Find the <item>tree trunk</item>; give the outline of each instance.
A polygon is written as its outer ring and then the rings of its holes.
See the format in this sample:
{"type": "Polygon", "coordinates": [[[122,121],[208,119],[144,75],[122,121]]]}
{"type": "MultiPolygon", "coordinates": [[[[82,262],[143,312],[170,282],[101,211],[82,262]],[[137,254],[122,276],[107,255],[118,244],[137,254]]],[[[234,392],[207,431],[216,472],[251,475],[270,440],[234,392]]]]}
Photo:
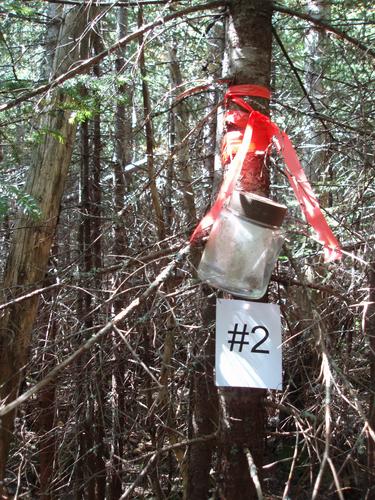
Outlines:
{"type": "MultiPolygon", "coordinates": [[[[193,438],[199,438],[215,432],[218,424],[218,398],[217,389],[214,383],[215,345],[214,332],[212,326],[215,320],[215,297],[210,288],[202,286],[202,294],[204,302],[202,317],[203,331],[207,331],[207,337],[199,331],[199,344],[203,355],[195,359],[196,367],[191,377],[192,381],[191,422],[191,433],[193,438]]],[[[211,482],[210,471],[213,466],[213,457],[217,442],[213,440],[206,442],[197,442],[190,445],[187,453],[188,473],[188,478],[184,497],[188,499],[205,499],[209,497],[211,482]]],[[[204,160],[205,174],[211,181],[210,186],[215,186],[215,164],[221,172],[220,141],[221,137],[217,137],[219,120],[223,118],[221,112],[217,115],[217,120],[213,119],[208,122],[205,129],[205,137],[204,160]]],[[[222,61],[224,50],[224,31],[222,23],[217,23],[211,29],[209,37],[213,48],[209,62],[212,78],[220,78],[222,71],[222,61]]],[[[218,103],[218,95],[214,94],[210,99],[209,109],[214,113],[218,103]]],[[[204,200],[210,200],[214,191],[211,187],[203,195],[204,200]]],[[[196,268],[198,263],[192,263],[196,268]]]]}
{"type": "MultiPolygon", "coordinates": [[[[92,468],[95,460],[90,452],[94,445],[91,439],[91,428],[87,431],[86,419],[89,413],[88,403],[90,391],[89,385],[91,377],[85,377],[85,369],[88,363],[89,353],[85,353],[76,363],[75,367],[76,381],[76,398],[77,414],[76,427],[77,461],[75,466],[74,487],[74,498],[78,500],[85,497],[85,486],[90,497],[94,499],[95,485],[95,477],[92,468]],[[88,455],[91,460],[85,460],[88,455]]],[[[86,121],[81,124],[80,131],[80,211],[81,217],[78,234],[78,253],[82,259],[79,264],[80,273],[88,276],[92,268],[90,200],[90,144],[89,123],[86,121]]],[[[80,289],[77,296],[76,315],[80,324],[86,329],[92,328],[93,324],[92,318],[89,314],[92,307],[92,296],[80,289]]],[[[82,342],[82,336],[80,333],[76,340],[78,344],[82,342]]]]}
{"type": "MultiPolygon", "coordinates": [[[[53,498],[51,485],[53,478],[56,447],[55,415],[56,411],[56,382],[52,381],[40,392],[38,400],[39,412],[37,424],[40,435],[39,442],[39,467],[40,471],[39,488],[39,498],[42,500],[50,500],[53,498]]],[[[52,345],[56,338],[58,329],[57,319],[52,317],[46,329],[45,344],[47,351],[43,357],[43,366],[41,372],[41,378],[48,372],[55,363],[55,357],[54,353],[49,352],[47,345],[52,345]]]]}
{"type": "MultiPolygon", "coordinates": [[[[222,456],[221,471],[222,475],[221,496],[227,500],[254,499],[259,498],[251,478],[244,449],[248,448],[258,469],[258,474],[261,480],[261,468],[263,464],[264,446],[265,407],[264,402],[266,391],[259,389],[237,388],[221,388],[220,392],[221,412],[221,437],[222,456]]],[[[233,84],[254,84],[270,88],[272,33],[271,17],[272,13],[272,2],[268,0],[233,0],[229,6],[226,55],[224,70],[225,77],[231,79],[233,84]]],[[[267,196],[269,191],[269,176],[264,156],[247,153],[237,188],[267,196]]],[[[268,101],[259,98],[251,100],[252,106],[264,114],[268,114],[269,106],[268,101]]]]}
{"type": "MultiPolygon", "coordinates": [[[[102,360],[101,351],[106,346],[104,345],[99,348],[94,347],[95,365],[92,369],[96,370],[92,380],[91,394],[95,394],[96,399],[93,412],[95,452],[95,492],[97,500],[104,500],[106,491],[106,471],[105,460],[106,454],[104,418],[105,410],[105,385],[102,378],[101,367],[102,360]]],[[[100,106],[98,103],[99,108],[93,119],[93,143],[92,166],[91,215],[93,220],[91,236],[91,246],[93,270],[98,269],[102,267],[102,189],[101,183],[102,171],[101,163],[102,161],[102,143],[101,120],[100,106]]],[[[97,296],[95,306],[103,300],[101,291],[103,287],[101,275],[94,272],[93,281],[94,288],[97,296]]],[[[93,42],[95,54],[98,54],[103,49],[99,27],[97,29],[93,42]]],[[[100,63],[93,66],[93,72],[96,78],[100,78],[101,74],[100,63]]],[[[95,311],[93,319],[94,324],[100,324],[100,318],[95,311]]]]}
{"type": "MultiPolygon", "coordinates": [[[[71,157],[75,133],[75,125],[69,121],[70,115],[68,108],[69,97],[61,91],[56,90],[49,100],[48,111],[41,121],[40,130],[46,132],[35,153],[25,190],[39,203],[41,214],[37,221],[21,215],[16,226],[4,274],[3,287],[6,291],[4,299],[8,301],[20,294],[27,292],[40,285],[44,278],[59,213],[61,199],[71,157]]],[[[21,381],[27,364],[31,333],[38,306],[38,298],[34,297],[22,303],[13,305],[3,315],[0,320],[0,371],[1,399],[8,403],[17,397],[21,381]]],[[[70,9],[61,27],[53,68],[54,75],[61,74],[76,62],[87,57],[88,36],[81,37],[93,15],[94,9],[86,7],[70,9]]],[[[15,410],[2,417],[0,433],[0,481],[4,480],[4,472],[13,430],[15,410]]]]}
{"type": "MultiPolygon", "coordinates": [[[[316,112],[324,114],[325,109],[329,106],[325,102],[325,93],[323,79],[326,72],[325,58],[324,56],[327,44],[327,33],[323,30],[311,25],[307,30],[305,38],[305,51],[306,55],[305,64],[305,84],[310,100],[307,104],[308,110],[311,111],[311,104],[316,112]]],[[[332,173],[331,169],[327,169],[329,160],[330,152],[329,143],[332,138],[329,132],[322,122],[315,117],[307,118],[304,132],[306,144],[305,145],[306,169],[306,175],[312,183],[316,182],[321,176],[327,178],[327,173],[330,177],[332,173]]],[[[328,2],[324,0],[309,0],[307,4],[308,13],[319,19],[329,20],[330,6],[328,2]]],[[[320,200],[325,205],[331,205],[328,195],[325,200],[320,200]]]]}
{"type": "Polygon", "coordinates": [[[49,74],[53,65],[54,57],[58,39],[61,22],[63,15],[63,5],[54,4],[53,2],[48,5],[48,23],[44,43],[45,55],[44,53],[45,59],[40,69],[41,79],[47,80],[50,76],[49,74]]]}
{"type": "MultiPolygon", "coordinates": [[[[120,83],[117,89],[118,95],[115,119],[115,151],[114,174],[114,198],[115,214],[113,252],[117,260],[122,261],[128,250],[128,240],[126,232],[126,225],[132,226],[126,219],[126,215],[131,215],[126,212],[125,197],[131,183],[131,175],[126,174],[124,167],[130,163],[133,155],[132,146],[132,110],[133,91],[129,84],[120,83]]],[[[109,500],[116,500],[120,498],[122,493],[123,463],[121,459],[125,451],[126,419],[126,385],[127,361],[121,348],[116,345],[116,337],[113,338],[115,359],[112,369],[112,391],[114,395],[112,406],[112,446],[111,467],[108,496],[109,500]]],[[[118,8],[117,27],[117,35],[120,40],[128,33],[128,8],[118,8]]],[[[126,56],[128,48],[124,46],[119,52],[115,63],[117,76],[121,78],[124,72],[126,56]]],[[[113,303],[114,314],[118,314],[123,307],[123,298],[121,294],[113,303]]],[[[115,285],[121,287],[123,276],[116,276],[115,285]]]]}
{"type": "MultiPolygon", "coordinates": [[[[190,164],[188,144],[180,145],[189,131],[189,126],[188,119],[189,115],[185,102],[179,102],[175,107],[172,118],[174,122],[174,128],[176,145],[181,146],[176,156],[176,164],[175,175],[177,178],[177,183],[181,186],[185,208],[189,222],[193,227],[196,223],[196,212],[193,188],[192,183],[192,177],[190,164]]],[[[179,88],[183,81],[179,64],[177,58],[177,50],[175,44],[169,49],[171,82],[174,88],[179,88]]]]}
{"type": "MultiPolygon", "coordinates": [[[[213,371],[215,356],[215,341],[212,329],[212,324],[215,319],[215,296],[209,296],[204,286],[202,292],[205,294],[207,302],[203,316],[203,325],[207,331],[209,336],[204,348],[204,353],[201,359],[197,360],[193,376],[193,400],[192,405],[194,438],[198,438],[211,434],[216,431],[218,416],[217,409],[218,405],[217,390],[214,384],[214,376],[213,371]]],[[[203,500],[209,498],[210,482],[210,470],[212,466],[212,457],[216,444],[214,440],[205,442],[198,442],[190,446],[188,452],[188,479],[185,497],[188,500],[192,499],[203,500]]]]}
{"type": "MultiPolygon", "coordinates": [[[[370,395],[369,400],[369,405],[368,424],[374,433],[375,431],[375,262],[373,260],[369,274],[369,294],[367,306],[365,310],[365,332],[368,338],[369,346],[370,387],[369,388],[370,395]]],[[[369,431],[367,431],[367,454],[368,476],[368,491],[365,499],[371,500],[375,500],[375,440],[369,431]]]]}
{"type": "MultiPolygon", "coordinates": [[[[304,83],[309,98],[306,102],[306,108],[311,114],[312,108],[321,114],[324,110],[324,83],[323,79],[325,74],[324,51],[326,46],[327,32],[311,24],[306,31],[304,43],[305,47],[305,74],[304,83]]],[[[306,175],[311,182],[316,184],[320,180],[321,184],[325,168],[329,159],[329,151],[330,135],[321,122],[317,117],[307,115],[304,121],[303,135],[304,145],[304,156],[306,167],[306,175]]],[[[291,377],[294,389],[289,396],[289,402],[302,411],[305,407],[307,395],[304,386],[306,379],[312,380],[316,377],[320,365],[319,354],[315,346],[313,326],[309,328],[304,327],[304,332],[300,335],[303,339],[303,349],[300,349],[296,369],[291,377]],[[302,365],[305,370],[300,370],[302,365]]],[[[311,299],[313,299],[313,308],[318,309],[325,296],[312,290],[309,295],[296,289],[294,298],[302,322],[306,325],[306,319],[312,320],[312,308],[311,299]]],[[[326,0],[308,0],[307,5],[307,12],[319,19],[328,19],[330,10],[326,0]]],[[[326,265],[315,262],[305,267],[304,275],[308,283],[312,283],[326,273],[326,265]]],[[[328,196],[320,196],[320,204],[328,206],[328,196]]],[[[300,338],[291,341],[291,345],[300,342],[300,338]]],[[[330,331],[329,326],[325,330],[330,331]]],[[[293,294],[293,289],[289,292],[293,294]]]]}
{"type": "MultiPolygon", "coordinates": [[[[156,177],[154,163],[154,138],[151,115],[151,103],[146,70],[144,50],[144,41],[143,36],[139,38],[139,63],[142,80],[142,86],[143,104],[145,125],[146,143],[147,165],[152,203],[154,214],[156,230],[159,241],[165,240],[166,233],[161,203],[156,181],[156,177]]],[[[141,5],[138,10],[138,25],[139,27],[143,25],[143,11],[141,5]]]]}
{"type": "MultiPolygon", "coordinates": [[[[97,105],[99,109],[93,119],[93,143],[92,166],[92,179],[91,202],[91,214],[93,221],[91,238],[92,238],[93,269],[99,269],[102,265],[102,244],[101,240],[102,236],[102,227],[101,214],[102,210],[101,165],[102,148],[101,127],[101,121],[100,104],[98,103],[97,105]]],[[[103,49],[99,34],[96,33],[93,44],[95,48],[95,55],[103,49]]],[[[99,63],[93,66],[93,72],[95,77],[99,79],[101,75],[100,65],[99,63]]]]}

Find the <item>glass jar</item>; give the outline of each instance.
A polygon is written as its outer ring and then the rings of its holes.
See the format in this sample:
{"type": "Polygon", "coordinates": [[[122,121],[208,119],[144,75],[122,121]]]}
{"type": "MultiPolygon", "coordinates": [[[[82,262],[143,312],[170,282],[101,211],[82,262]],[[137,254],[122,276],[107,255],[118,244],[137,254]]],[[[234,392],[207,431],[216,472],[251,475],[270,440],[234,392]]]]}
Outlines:
{"type": "Polygon", "coordinates": [[[214,223],[198,268],[198,275],[201,280],[216,288],[226,291],[236,296],[248,299],[260,299],[266,292],[270,277],[284,240],[280,227],[287,211],[286,207],[267,198],[251,193],[234,191],[227,206],[222,209],[218,218],[214,223]]]}

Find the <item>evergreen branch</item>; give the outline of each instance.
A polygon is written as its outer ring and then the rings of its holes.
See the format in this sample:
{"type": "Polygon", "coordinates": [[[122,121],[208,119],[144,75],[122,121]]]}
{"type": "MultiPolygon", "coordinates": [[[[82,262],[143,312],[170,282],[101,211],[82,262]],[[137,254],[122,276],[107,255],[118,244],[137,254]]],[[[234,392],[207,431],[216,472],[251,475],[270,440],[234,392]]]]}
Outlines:
{"type": "Polygon", "coordinates": [[[344,40],[358,48],[363,51],[370,56],[375,57],[375,51],[359,40],[340,30],[328,23],[311,15],[296,11],[280,5],[274,2],[273,7],[275,11],[295,17],[306,21],[313,24],[318,27],[326,31],[335,34],[339,38],[344,40]]]}
{"type": "Polygon", "coordinates": [[[147,32],[168,22],[192,13],[218,8],[223,6],[227,0],[217,0],[209,3],[196,5],[172,13],[156,20],[141,27],[132,33],[122,38],[105,50],[94,56],[83,61],[68,71],[57,77],[47,84],[42,85],[31,91],[21,95],[17,98],[6,103],[0,106],[0,111],[4,111],[13,108],[19,104],[34,97],[57,87],[63,83],[86,71],[93,66],[97,64],[108,56],[132,41],[138,39],[147,32]]]}

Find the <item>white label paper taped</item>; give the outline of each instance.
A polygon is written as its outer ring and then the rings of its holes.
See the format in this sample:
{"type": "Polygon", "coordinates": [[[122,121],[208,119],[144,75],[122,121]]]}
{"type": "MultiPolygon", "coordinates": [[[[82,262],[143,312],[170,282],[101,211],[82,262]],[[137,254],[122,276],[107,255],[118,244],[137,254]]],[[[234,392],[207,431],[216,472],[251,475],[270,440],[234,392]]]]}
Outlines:
{"type": "Polygon", "coordinates": [[[244,387],[255,388],[282,389],[282,361],[280,309],[278,305],[240,300],[217,299],[216,310],[216,357],[215,361],[216,385],[223,387],[244,387]]]}

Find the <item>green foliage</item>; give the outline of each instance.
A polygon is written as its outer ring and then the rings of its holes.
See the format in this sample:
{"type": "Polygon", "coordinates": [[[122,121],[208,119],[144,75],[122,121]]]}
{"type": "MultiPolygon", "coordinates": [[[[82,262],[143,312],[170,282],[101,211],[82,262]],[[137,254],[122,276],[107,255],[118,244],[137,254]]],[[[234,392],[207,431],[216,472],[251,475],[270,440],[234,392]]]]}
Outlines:
{"type": "Polygon", "coordinates": [[[3,8],[7,9],[7,11],[11,13],[15,13],[24,16],[30,16],[36,13],[36,10],[29,4],[25,4],[25,3],[18,0],[5,0],[3,6],[3,8]]]}
{"type": "Polygon", "coordinates": [[[34,132],[32,140],[34,143],[38,144],[42,142],[44,137],[48,135],[52,137],[58,142],[63,145],[65,141],[65,138],[60,132],[46,128],[40,128],[38,131],[34,132]]]}
{"type": "Polygon", "coordinates": [[[66,93],[69,95],[70,99],[61,106],[62,109],[71,111],[70,123],[75,124],[83,123],[92,118],[96,114],[100,112],[102,101],[108,96],[108,78],[99,79],[96,81],[85,75],[83,75],[65,83],[61,88],[66,93]]]}
{"type": "Polygon", "coordinates": [[[0,182],[0,221],[7,214],[12,204],[17,208],[24,214],[29,216],[34,219],[38,219],[41,214],[40,208],[32,196],[28,194],[23,190],[14,185],[7,185],[0,182]]]}
{"type": "Polygon", "coordinates": [[[6,91],[25,90],[29,88],[32,83],[30,80],[24,79],[13,80],[15,79],[11,80],[8,80],[0,81],[0,91],[6,91]]]}

